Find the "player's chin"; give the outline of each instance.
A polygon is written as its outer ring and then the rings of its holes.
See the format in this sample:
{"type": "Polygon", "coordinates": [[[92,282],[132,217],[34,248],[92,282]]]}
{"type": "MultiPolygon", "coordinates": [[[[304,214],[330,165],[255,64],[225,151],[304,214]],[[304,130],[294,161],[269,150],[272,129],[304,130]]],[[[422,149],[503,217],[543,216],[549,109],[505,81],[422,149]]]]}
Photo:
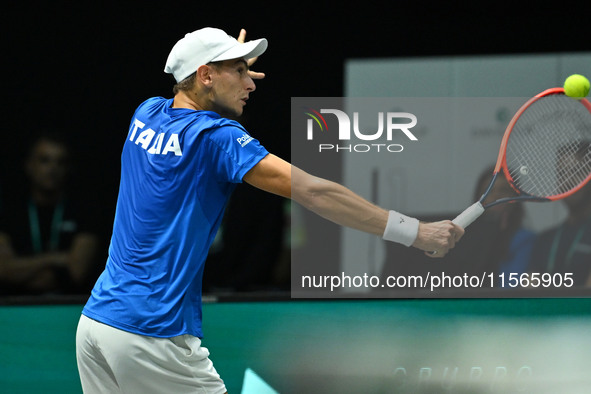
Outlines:
{"type": "Polygon", "coordinates": [[[234,107],[233,105],[232,111],[234,116],[240,116],[242,115],[244,111],[244,107],[246,106],[246,101],[242,100],[240,100],[234,107]]]}
{"type": "Polygon", "coordinates": [[[228,118],[233,119],[240,117],[243,113],[243,107],[241,106],[237,106],[233,107],[227,107],[222,109],[217,113],[219,113],[223,116],[228,118]]]}

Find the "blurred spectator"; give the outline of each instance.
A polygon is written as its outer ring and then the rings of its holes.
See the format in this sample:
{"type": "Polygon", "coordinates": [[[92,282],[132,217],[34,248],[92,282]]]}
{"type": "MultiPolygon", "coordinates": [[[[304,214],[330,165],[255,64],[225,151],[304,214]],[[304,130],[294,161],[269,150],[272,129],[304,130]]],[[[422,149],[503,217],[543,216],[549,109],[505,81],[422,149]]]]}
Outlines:
{"type": "MultiPolygon", "coordinates": [[[[476,275],[506,273],[525,273],[535,239],[535,233],[524,228],[525,211],[523,203],[501,203],[489,208],[475,221],[470,225],[462,239],[462,244],[449,252],[443,259],[435,261],[416,250],[395,244],[386,244],[386,257],[382,274],[383,280],[392,275],[419,275],[424,277],[444,273],[450,276],[476,275]]],[[[485,204],[502,198],[514,196],[516,193],[502,174],[500,174],[484,202],[485,204]]],[[[490,166],[481,173],[474,186],[474,193],[472,201],[478,201],[485,192],[492,178],[494,166],[490,166]]],[[[454,217],[459,212],[453,212],[420,218],[429,222],[445,219],[450,216],[454,217]]],[[[464,292],[464,294],[472,292],[476,297],[481,293],[472,289],[463,290],[452,288],[453,293],[464,292]]],[[[408,296],[413,296],[413,289],[396,288],[392,291],[408,292],[408,296]]]]}
{"type": "MultiPolygon", "coordinates": [[[[501,273],[516,273],[520,274],[526,271],[535,238],[535,233],[522,227],[525,215],[525,210],[522,203],[504,203],[488,208],[479,220],[488,221],[487,226],[497,229],[493,235],[484,258],[486,260],[485,265],[501,273]]],[[[490,203],[502,198],[513,197],[516,193],[501,173],[497,178],[483,205],[490,203]]],[[[486,190],[492,178],[494,166],[490,166],[480,176],[475,187],[474,201],[479,200],[486,190]]]]}
{"type": "Polygon", "coordinates": [[[66,190],[66,183],[70,167],[69,163],[70,155],[66,141],[59,135],[46,133],[35,136],[25,157],[25,172],[28,183],[26,190],[5,187],[0,222],[0,295],[69,294],[89,291],[90,282],[96,278],[89,278],[95,272],[98,240],[88,214],[88,207],[83,208],[66,190]]]}
{"type": "Polygon", "coordinates": [[[529,271],[540,273],[571,273],[575,286],[591,286],[591,182],[572,195],[562,200],[568,211],[568,217],[559,225],[540,233],[534,246],[529,271]]]}
{"type": "MultiPolygon", "coordinates": [[[[587,184],[573,194],[563,199],[568,211],[568,216],[563,223],[540,234],[536,242],[529,270],[533,273],[571,273],[575,286],[591,286],[591,184],[587,184]]],[[[577,147],[567,146],[558,152],[557,161],[557,179],[561,180],[561,184],[565,192],[579,184],[589,173],[589,160],[591,156],[591,142],[581,141],[577,147]]]]}

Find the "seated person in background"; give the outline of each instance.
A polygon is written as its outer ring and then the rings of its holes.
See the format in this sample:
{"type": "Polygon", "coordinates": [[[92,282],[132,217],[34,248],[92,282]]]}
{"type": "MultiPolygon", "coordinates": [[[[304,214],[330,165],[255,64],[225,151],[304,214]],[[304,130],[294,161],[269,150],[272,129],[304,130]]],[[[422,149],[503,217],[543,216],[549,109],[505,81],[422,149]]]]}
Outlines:
{"type": "MultiPolygon", "coordinates": [[[[479,276],[492,274],[507,273],[527,273],[527,267],[535,238],[535,233],[523,227],[525,211],[523,203],[503,203],[487,209],[480,218],[470,225],[462,239],[462,245],[452,250],[442,259],[434,261],[415,250],[395,244],[386,244],[386,255],[384,267],[381,274],[385,281],[389,275],[419,275],[424,276],[442,273],[459,276],[466,274],[479,276]],[[403,260],[404,264],[396,263],[403,260]]],[[[515,192],[502,174],[497,179],[485,202],[488,203],[501,198],[514,196],[515,192]]],[[[493,174],[494,166],[490,166],[482,172],[475,183],[472,201],[478,201],[487,189],[493,174]]],[[[430,221],[436,221],[446,217],[458,215],[459,211],[420,219],[430,221]]],[[[451,289],[455,291],[470,292],[477,296],[482,293],[473,289],[451,289]]],[[[395,288],[395,292],[409,290],[395,288]]],[[[495,286],[500,285],[500,281],[494,280],[495,286]]]]}
{"type": "MultiPolygon", "coordinates": [[[[562,200],[568,211],[568,216],[563,223],[540,234],[536,242],[529,269],[533,273],[570,273],[575,286],[591,286],[591,183],[588,184],[562,200]]],[[[589,175],[589,160],[591,156],[591,142],[583,140],[576,149],[568,147],[558,152],[557,163],[557,179],[563,179],[562,184],[566,190],[570,190],[574,183],[579,183],[583,177],[589,175]],[[576,174],[567,177],[563,174],[576,174]]]]}
{"type": "Polygon", "coordinates": [[[88,291],[91,272],[95,269],[98,240],[84,212],[70,199],[65,190],[69,155],[67,144],[60,136],[47,134],[36,136],[26,156],[25,169],[28,182],[28,188],[23,195],[12,189],[5,188],[0,219],[0,295],[69,294],[88,291]]]}
{"type": "Polygon", "coordinates": [[[572,273],[572,278],[575,286],[591,286],[591,182],[572,195],[563,199],[562,202],[566,205],[568,212],[568,217],[559,225],[540,233],[535,243],[528,271],[535,273],[572,273]]]}

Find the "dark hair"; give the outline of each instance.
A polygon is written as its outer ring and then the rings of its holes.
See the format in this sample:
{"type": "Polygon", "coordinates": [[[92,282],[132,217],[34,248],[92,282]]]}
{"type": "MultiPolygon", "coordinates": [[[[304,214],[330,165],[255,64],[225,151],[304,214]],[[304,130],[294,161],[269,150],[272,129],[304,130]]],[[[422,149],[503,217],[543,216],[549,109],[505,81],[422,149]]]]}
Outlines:
{"type": "Polygon", "coordinates": [[[477,180],[475,188],[473,198],[475,202],[480,199],[482,195],[486,192],[486,189],[492,179],[492,175],[496,165],[491,165],[491,166],[482,171],[480,175],[477,180]]]}
{"type": "Polygon", "coordinates": [[[173,87],[173,94],[175,95],[181,91],[187,91],[191,89],[193,87],[196,76],[195,72],[189,76],[176,84],[173,87]]]}
{"type": "Polygon", "coordinates": [[[69,141],[65,133],[57,131],[41,130],[36,132],[29,137],[27,146],[26,157],[29,157],[40,142],[45,141],[63,146],[69,153],[70,149],[69,141]]]}
{"type": "MultiPolygon", "coordinates": [[[[194,72],[184,79],[173,86],[173,94],[175,95],[181,91],[188,91],[193,88],[196,76],[196,72],[194,72]]],[[[212,62],[206,64],[209,66],[211,66],[217,70],[219,70],[222,60],[217,62],[212,62]]]]}
{"type": "MultiPolygon", "coordinates": [[[[492,179],[495,166],[496,165],[492,165],[486,168],[480,175],[477,181],[473,197],[475,201],[479,200],[486,191],[492,179]]],[[[520,227],[525,216],[525,211],[523,205],[520,203],[516,203],[511,205],[512,210],[511,221],[511,228],[517,229],[520,227]]],[[[497,182],[508,182],[502,173],[500,173],[497,182]]]]}

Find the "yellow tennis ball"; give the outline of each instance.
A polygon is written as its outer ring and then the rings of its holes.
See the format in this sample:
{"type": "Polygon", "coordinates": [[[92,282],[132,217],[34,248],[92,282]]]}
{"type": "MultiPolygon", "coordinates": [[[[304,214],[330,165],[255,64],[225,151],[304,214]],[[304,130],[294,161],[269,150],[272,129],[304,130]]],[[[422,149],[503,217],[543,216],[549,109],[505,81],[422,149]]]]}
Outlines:
{"type": "Polygon", "coordinates": [[[582,75],[578,74],[573,74],[568,77],[565,81],[564,86],[565,93],[568,97],[579,99],[587,96],[589,92],[590,88],[590,83],[588,79],[582,75]]]}

